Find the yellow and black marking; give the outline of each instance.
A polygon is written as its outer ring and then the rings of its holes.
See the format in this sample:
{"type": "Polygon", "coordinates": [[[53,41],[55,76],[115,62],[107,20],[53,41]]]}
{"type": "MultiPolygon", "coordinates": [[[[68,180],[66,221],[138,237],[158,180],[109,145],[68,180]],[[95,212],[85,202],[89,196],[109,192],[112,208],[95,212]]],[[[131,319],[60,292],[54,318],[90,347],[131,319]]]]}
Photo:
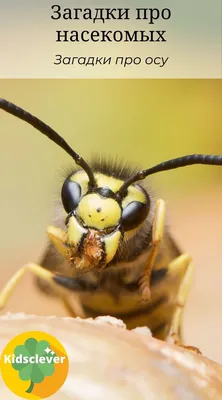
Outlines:
{"type": "MultiPolygon", "coordinates": [[[[60,288],[64,288],[77,294],[78,302],[71,315],[79,315],[87,317],[95,317],[101,315],[111,315],[121,319],[126,323],[129,329],[145,325],[150,328],[154,336],[166,340],[173,332],[178,339],[180,325],[180,319],[181,306],[178,312],[178,300],[181,286],[190,258],[182,256],[168,233],[164,231],[165,207],[163,200],[158,200],[154,209],[154,216],[152,221],[147,217],[145,222],[137,228],[133,227],[133,234],[124,237],[111,262],[107,263],[105,268],[101,271],[94,269],[83,274],[70,270],[68,261],[72,256],[72,247],[77,245],[79,251],[88,229],[79,220],[84,218],[85,207],[79,208],[84,211],[79,215],[71,215],[66,226],[59,228],[52,226],[48,227],[48,235],[55,248],[50,247],[41,261],[41,266],[31,265],[25,267],[19,271],[2,293],[0,304],[4,304],[15,285],[26,270],[33,272],[38,278],[39,285],[44,289],[47,282],[53,292],[63,300],[67,310],[70,308],[68,298],[60,288]],[[148,302],[141,301],[143,290],[144,283],[150,290],[150,297],[148,302]],[[45,272],[45,268],[57,273],[45,272]],[[63,275],[63,271],[69,270],[69,274],[63,275]]],[[[130,192],[134,194],[132,199],[136,200],[136,192],[138,192],[140,200],[146,202],[145,189],[138,187],[128,191],[128,197],[125,204],[130,204],[130,192]]],[[[120,217],[118,204],[116,221],[111,215],[111,221],[115,221],[114,228],[119,225],[120,217]]],[[[118,190],[123,181],[112,179],[113,184],[118,182],[115,189],[113,185],[111,190],[118,190]]],[[[94,208],[97,213],[101,215],[101,210],[97,211],[97,203],[94,208]]],[[[74,175],[83,178],[82,172],[74,175]]],[[[100,173],[103,181],[105,181],[105,176],[100,173]]],[[[94,225],[93,229],[99,228],[94,225]]],[[[63,222],[61,218],[61,227],[63,222]]]]}
{"type": "Polygon", "coordinates": [[[10,280],[0,294],[0,308],[4,308],[15,287],[27,270],[36,276],[38,285],[43,291],[60,298],[70,315],[84,317],[109,315],[122,319],[129,329],[141,326],[148,326],[155,337],[180,344],[181,320],[184,307],[191,283],[193,269],[191,259],[188,255],[182,253],[167,230],[165,224],[165,202],[160,199],[155,202],[148,189],[137,183],[150,175],[159,172],[195,164],[222,165],[222,156],[197,154],[189,155],[166,161],[148,169],[138,172],[122,165],[99,160],[89,164],[70,147],[62,137],[47,125],[31,114],[4,99],[0,99],[0,108],[28,123],[63,149],[71,156],[79,168],[72,171],[66,177],[61,190],[61,199],[57,208],[56,223],[49,226],[47,231],[50,241],[43,257],[39,264],[30,263],[22,267],[10,280]],[[71,293],[75,299],[74,304],[69,303],[71,293]]]}

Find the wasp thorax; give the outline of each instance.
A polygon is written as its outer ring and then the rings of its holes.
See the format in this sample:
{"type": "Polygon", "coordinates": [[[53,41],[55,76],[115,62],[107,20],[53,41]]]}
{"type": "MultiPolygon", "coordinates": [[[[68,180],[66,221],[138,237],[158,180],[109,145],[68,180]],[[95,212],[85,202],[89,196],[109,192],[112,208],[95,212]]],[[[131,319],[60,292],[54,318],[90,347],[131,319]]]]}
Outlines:
{"type": "Polygon", "coordinates": [[[76,213],[87,227],[96,229],[101,230],[118,226],[120,222],[121,216],[121,209],[118,203],[114,199],[101,197],[98,193],[86,194],[82,199],[81,199],[77,208],[76,213]]]}

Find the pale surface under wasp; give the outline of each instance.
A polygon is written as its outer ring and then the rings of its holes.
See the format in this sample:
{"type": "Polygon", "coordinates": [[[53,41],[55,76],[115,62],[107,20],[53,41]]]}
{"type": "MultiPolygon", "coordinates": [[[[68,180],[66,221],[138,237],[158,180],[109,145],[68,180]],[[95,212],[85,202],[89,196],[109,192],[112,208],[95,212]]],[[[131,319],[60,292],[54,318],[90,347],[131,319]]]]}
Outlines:
{"type": "MultiPolygon", "coordinates": [[[[98,318],[94,320],[87,320],[64,318],[28,316],[21,314],[7,314],[0,317],[0,353],[10,339],[23,331],[42,330],[56,337],[67,349],[69,360],[69,372],[68,377],[61,389],[52,396],[54,400],[101,400],[105,399],[110,400],[186,400],[190,399],[201,400],[220,400],[222,396],[222,366],[215,363],[203,357],[157,340],[152,338],[148,329],[144,328],[129,332],[121,321],[111,318],[98,318]]],[[[15,395],[11,393],[1,380],[0,385],[0,397],[6,400],[15,400],[15,395]]]]}

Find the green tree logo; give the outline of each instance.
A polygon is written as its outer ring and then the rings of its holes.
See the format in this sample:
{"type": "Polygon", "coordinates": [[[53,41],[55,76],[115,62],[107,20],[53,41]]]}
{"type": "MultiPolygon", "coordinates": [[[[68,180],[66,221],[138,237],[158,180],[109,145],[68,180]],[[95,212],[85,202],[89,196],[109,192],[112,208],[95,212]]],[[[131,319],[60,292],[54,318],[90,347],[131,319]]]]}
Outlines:
{"type": "Polygon", "coordinates": [[[25,341],[24,345],[19,345],[15,347],[14,354],[16,358],[14,362],[12,362],[12,366],[15,370],[19,371],[19,376],[21,380],[26,381],[31,381],[29,387],[26,391],[27,393],[31,393],[33,389],[35,384],[40,383],[48,376],[52,376],[55,370],[54,363],[54,358],[56,355],[50,348],[50,344],[46,340],[42,340],[38,341],[34,338],[30,338],[25,341]]]}

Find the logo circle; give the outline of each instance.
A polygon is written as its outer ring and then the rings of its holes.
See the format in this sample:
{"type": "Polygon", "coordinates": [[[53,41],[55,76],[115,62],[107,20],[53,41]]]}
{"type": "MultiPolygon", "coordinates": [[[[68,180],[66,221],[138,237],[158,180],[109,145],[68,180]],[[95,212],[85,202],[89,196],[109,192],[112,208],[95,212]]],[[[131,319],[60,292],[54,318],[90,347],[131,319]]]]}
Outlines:
{"type": "Polygon", "coordinates": [[[66,351],[60,342],[54,337],[49,334],[39,331],[30,331],[18,335],[11,340],[6,346],[1,354],[0,363],[0,368],[3,381],[12,392],[24,399],[44,399],[56,393],[64,383],[68,375],[69,363],[66,351]]]}

